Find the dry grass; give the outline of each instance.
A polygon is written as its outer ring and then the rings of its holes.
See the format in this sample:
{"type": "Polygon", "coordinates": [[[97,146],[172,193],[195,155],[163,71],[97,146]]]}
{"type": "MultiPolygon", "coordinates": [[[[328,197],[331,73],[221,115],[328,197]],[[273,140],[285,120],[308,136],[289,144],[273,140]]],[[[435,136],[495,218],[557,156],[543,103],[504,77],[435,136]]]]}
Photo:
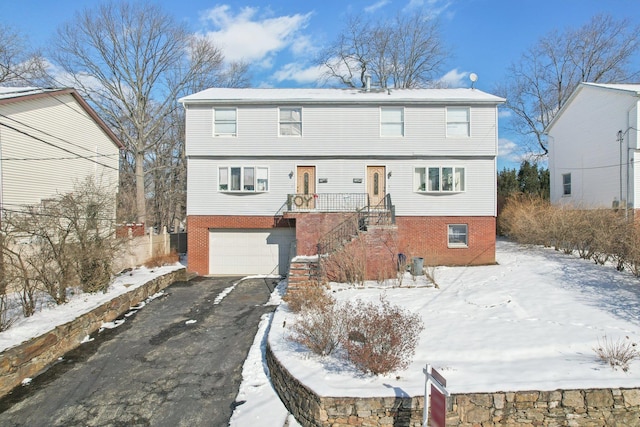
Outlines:
{"type": "Polygon", "coordinates": [[[155,268],[167,265],[170,265],[179,262],[179,255],[174,251],[169,252],[171,253],[160,255],[156,255],[152,258],[144,263],[144,266],[148,268],[155,268]]]}
{"type": "Polygon", "coordinates": [[[629,337],[627,336],[623,339],[621,338],[616,341],[610,340],[604,335],[602,342],[598,339],[598,346],[593,349],[600,360],[610,365],[612,369],[616,370],[619,368],[626,372],[628,371],[630,362],[640,357],[636,343],[630,341],[629,337]]]}

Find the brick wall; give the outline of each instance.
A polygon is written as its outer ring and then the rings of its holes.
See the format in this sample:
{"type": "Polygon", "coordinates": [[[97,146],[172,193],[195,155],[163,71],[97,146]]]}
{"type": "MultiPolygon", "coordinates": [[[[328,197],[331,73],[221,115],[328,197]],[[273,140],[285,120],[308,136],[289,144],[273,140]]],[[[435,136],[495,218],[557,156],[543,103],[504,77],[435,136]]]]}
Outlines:
{"type": "Polygon", "coordinates": [[[286,219],[276,219],[272,216],[233,216],[229,215],[221,216],[214,216],[192,215],[187,217],[188,243],[188,270],[199,275],[205,275],[209,274],[209,229],[265,229],[279,227],[288,227],[293,226],[293,222],[286,219]]]}
{"type": "MultiPolygon", "coordinates": [[[[494,217],[401,217],[396,218],[398,233],[396,242],[390,242],[388,236],[383,237],[381,232],[373,232],[369,238],[370,243],[374,240],[381,240],[385,243],[376,249],[375,245],[367,245],[373,252],[367,257],[373,261],[379,256],[385,258],[390,250],[403,253],[408,257],[423,257],[426,265],[483,265],[495,263],[495,249],[496,223],[494,217]],[[469,244],[467,248],[449,248],[447,244],[447,224],[468,224],[469,244]]],[[[345,220],[351,214],[341,213],[312,213],[288,214],[287,218],[277,220],[272,216],[191,216],[187,217],[188,241],[188,269],[200,275],[209,274],[209,229],[262,229],[276,227],[296,227],[297,255],[314,255],[318,252],[316,246],[319,239],[345,220]]],[[[381,270],[388,270],[389,263],[376,261],[372,264],[367,276],[374,279],[381,274],[381,270]]]]}
{"type": "Polygon", "coordinates": [[[408,257],[423,257],[425,265],[486,265],[495,263],[496,222],[494,217],[412,217],[400,216],[395,219],[398,227],[398,250],[408,257]],[[448,224],[468,224],[468,248],[448,248],[448,224]]]}

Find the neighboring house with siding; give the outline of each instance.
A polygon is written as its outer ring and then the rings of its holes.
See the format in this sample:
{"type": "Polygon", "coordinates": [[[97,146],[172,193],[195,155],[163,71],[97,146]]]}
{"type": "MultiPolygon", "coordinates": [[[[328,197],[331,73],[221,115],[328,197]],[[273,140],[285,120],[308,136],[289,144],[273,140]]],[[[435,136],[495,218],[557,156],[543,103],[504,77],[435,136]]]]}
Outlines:
{"type": "Polygon", "coordinates": [[[218,274],[285,273],[290,256],[323,253],[327,237],[352,211],[367,212],[366,218],[360,220],[361,230],[371,230],[378,225],[374,217],[388,218],[382,226],[393,229],[393,247],[387,247],[389,253],[424,258],[424,263],[455,265],[491,264],[495,262],[496,166],[498,131],[498,106],[504,99],[473,89],[246,89],[212,88],[180,99],[186,110],[186,152],[188,163],[187,218],[189,269],[203,275],[218,274]]]}
{"type": "Polygon", "coordinates": [[[119,151],[123,146],[121,142],[74,89],[45,89],[26,87],[0,87],[0,207],[9,210],[19,210],[22,206],[39,204],[58,195],[72,191],[76,183],[84,181],[88,177],[93,177],[96,183],[113,190],[114,196],[118,190],[119,151]]]}
{"type": "Polygon", "coordinates": [[[581,83],[544,131],[548,136],[550,178],[551,182],[550,195],[552,203],[559,204],[563,203],[586,208],[614,207],[633,209],[638,204],[640,187],[640,176],[636,171],[640,153],[638,124],[639,118],[640,84],[609,84],[581,83]]]}

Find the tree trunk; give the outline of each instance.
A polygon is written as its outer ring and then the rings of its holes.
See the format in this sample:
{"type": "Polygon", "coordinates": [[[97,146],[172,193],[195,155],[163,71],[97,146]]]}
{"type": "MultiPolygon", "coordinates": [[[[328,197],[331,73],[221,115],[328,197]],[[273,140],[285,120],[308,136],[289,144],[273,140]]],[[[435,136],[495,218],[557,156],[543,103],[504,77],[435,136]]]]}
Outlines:
{"type": "Polygon", "coordinates": [[[137,222],[143,224],[146,222],[146,201],[145,197],[144,162],[144,153],[141,151],[137,151],[135,161],[135,174],[136,196],[136,200],[137,222]]]}

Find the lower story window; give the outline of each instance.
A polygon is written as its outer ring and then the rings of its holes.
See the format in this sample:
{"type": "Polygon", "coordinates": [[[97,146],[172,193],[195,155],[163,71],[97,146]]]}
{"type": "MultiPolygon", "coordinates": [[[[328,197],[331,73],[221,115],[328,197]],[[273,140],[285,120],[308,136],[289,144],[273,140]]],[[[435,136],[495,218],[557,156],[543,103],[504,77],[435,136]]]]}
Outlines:
{"type": "Polygon", "coordinates": [[[244,166],[239,166],[235,167],[219,167],[218,190],[222,192],[264,192],[268,191],[268,167],[244,166]]]}
{"type": "Polygon", "coordinates": [[[416,192],[461,192],[465,191],[465,168],[461,167],[416,167],[414,170],[414,187],[416,192]]]}
{"type": "Polygon", "coordinates": [[[468,228],[467,224],[448,224],[448,247],[468,247],[468,228]]]}

